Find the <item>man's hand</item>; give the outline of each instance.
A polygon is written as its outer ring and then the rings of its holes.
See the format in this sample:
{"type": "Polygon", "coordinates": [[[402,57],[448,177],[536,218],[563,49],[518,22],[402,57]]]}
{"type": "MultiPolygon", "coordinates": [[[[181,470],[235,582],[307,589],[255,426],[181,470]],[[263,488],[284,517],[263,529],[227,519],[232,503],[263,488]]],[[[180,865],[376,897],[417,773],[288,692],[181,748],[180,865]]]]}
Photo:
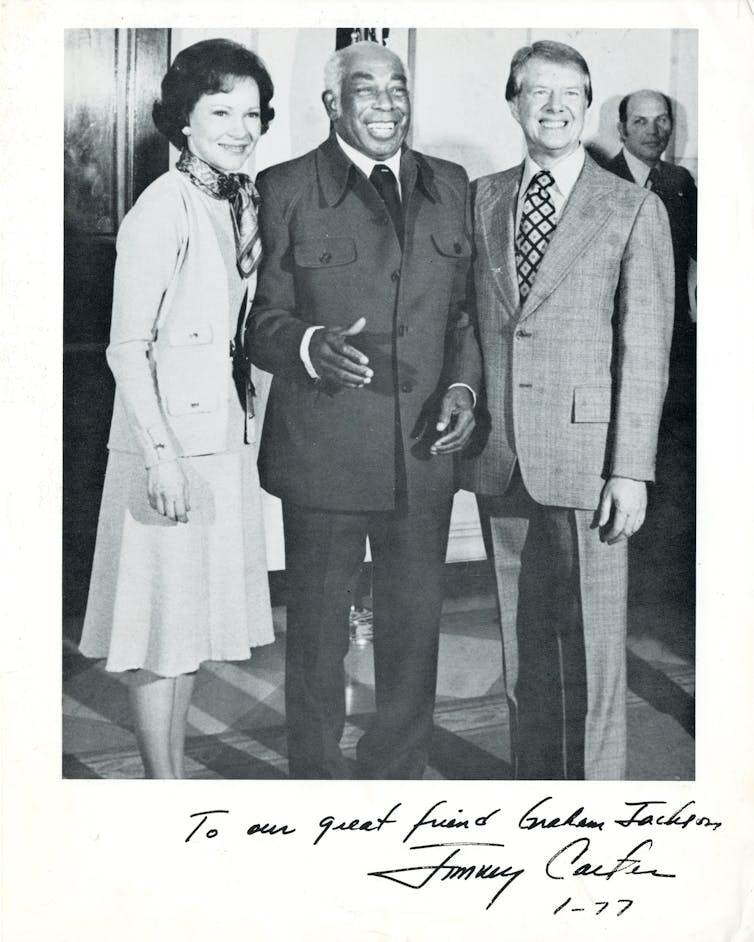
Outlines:
{"type": "Polygon", "coordinates": [[[471,435],[475,425],[475,421],[472,394],[466,386],[453,386],[447,390],[443,398],[436,428],[440,432],[448,430],[446,434],[437,439],[430,449],[431,454],[445,454],[461,450],[465,445],[471,435]]]}
{"type": "Polygon", "coordinates": [[[645,482],[621,477],[613,476],[606,482],[600,499],[598,525],[601,530],[601,541],[611,544],[630,537],[639,530],[645,519],[647,500],[647,488],[645,482]]]}
{"type": "Polygon", "coordinates": [[[189,485],[184,473],[178,461],[174,460],[154,465],[148,469],[147,480],[147,493],[149,502],[153,509],[158,513],[174,521],[184,523],[188,522],[187,512],[190,511],[189,485]]]}
{"type": "Polygon", "coordinates": [[[373,372],[367,365],[369,361],[364,354],[349,344],[347,338],[358,334],[365,328],[366,320],[361,316],[349,328],[335,328],[316,330],[311,339],[309,355],[315,371],[322,380],[349,388],[359,388],[370,383],[373,372]]]}

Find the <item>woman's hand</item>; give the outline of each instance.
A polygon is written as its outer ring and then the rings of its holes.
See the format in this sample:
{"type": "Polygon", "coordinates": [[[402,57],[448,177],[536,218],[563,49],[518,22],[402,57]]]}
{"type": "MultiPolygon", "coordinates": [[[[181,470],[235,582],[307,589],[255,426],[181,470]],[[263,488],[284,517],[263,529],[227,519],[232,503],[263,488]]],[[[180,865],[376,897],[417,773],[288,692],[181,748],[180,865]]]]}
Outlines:
{"type": "Polygon", "coordinates": [[[174,521],[188,523],[187,511],[190,511],[189,486],[185,475],[178,461],[174,460],[155,465],[147,469],[147,492],[149,503],[158,513],[174,521]]]}

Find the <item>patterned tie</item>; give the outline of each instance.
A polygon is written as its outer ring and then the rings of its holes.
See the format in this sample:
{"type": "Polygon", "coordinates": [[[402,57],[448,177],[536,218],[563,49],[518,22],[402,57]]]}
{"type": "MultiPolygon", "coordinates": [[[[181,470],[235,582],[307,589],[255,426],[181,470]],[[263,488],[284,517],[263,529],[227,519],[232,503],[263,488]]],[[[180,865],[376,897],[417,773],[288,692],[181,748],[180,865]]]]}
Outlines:
{"type": "Polygon", "coordinates": [[[554,184],[554,177],[547,171],[540,171],[533,176],[525,195],[519,229],[515,242],[515,260],[521,301],[525,300],[530,292],[540,263],[556,226],[554,219],[555,209],[549,190],[554,184]]]}
{"type": "Polygon", "coordinates": [[[369,179],[381,197],[385,204],[392,221],[402,249],[404,224],[402,204],[400,200],[397,181],[391,169],[383,164],[375,164],[370,175],[369,179]]]}

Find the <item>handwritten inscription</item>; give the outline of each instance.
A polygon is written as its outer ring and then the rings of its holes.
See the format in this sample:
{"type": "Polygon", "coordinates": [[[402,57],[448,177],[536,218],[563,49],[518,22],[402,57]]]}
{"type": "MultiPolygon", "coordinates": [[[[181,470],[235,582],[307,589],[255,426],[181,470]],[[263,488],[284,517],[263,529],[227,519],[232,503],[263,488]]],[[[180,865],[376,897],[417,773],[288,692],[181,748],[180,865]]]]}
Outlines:
{"type": "MultiPolygon", "coordinates": [[[[488,889],[481,894],[487,911],[514,885],[545,879],[544,886],[551,881],[597,880],[611,883],[621,878],[645,878],[636,884],[677,878],[678,874],[667,865],[667,855],[655,846],[661,833],[715,832],[723,823],[693,810],[694,800],[672,807],[661,798],[622,802],[623,810],[612,816],[597,816],[577,802],[560,808],[554,797],[548,795],[531,804],[523,813],[505,814],[502,807],[482,808],[470,813],[441,798],[417,815],[397,801],[379,815],[324,814],[313,829],[274,820],[244,821],[240,829],[230,809],[215,808],[192,813],[185,843],[237,834],[256,839],[256,847],[264,846],[268,839],[287,839],[301,831],[315,848],[358,837],[376,845],[384,852],[385,840],[397,839],[404,857],[377,868],[365,868],[366,875],[411,891],[426,891],[430,886],[478,887],[481,880],[488,889]],[[615,852],[606,833],[611,829],[651,829],[652,837],[637,842],[626,851],[615,852]],[[547,841],[548,835],[562,834],[563,829],[591,832],[567,841],[547,841]],[[506,833],[519,835],[517,845],[499,840],[506,833]]],[[[569,896],[550,913],[580,912],[598,915],[608,910],[615,915],[622,915],[635,901],[627,899],[597,901],[590,906],[569,896]]]]}

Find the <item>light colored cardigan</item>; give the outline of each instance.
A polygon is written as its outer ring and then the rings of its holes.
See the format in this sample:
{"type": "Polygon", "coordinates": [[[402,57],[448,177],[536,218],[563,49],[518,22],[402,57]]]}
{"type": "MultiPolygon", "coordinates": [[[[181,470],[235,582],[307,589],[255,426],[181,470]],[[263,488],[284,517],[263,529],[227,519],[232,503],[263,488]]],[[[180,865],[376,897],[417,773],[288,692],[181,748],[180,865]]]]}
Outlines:
{"type": "MultiPolygon", "coordinates": [[[[106,355],[117,384],[108,448],[142,455],[147,467],[182,456],[218,453],[227,449],[228,417],[228,392],[231,369],[227,273],[204,195],[178,170],[171,170],[151,183],[125,218],[118,234],[111,333],[106,355]]],[[[249,285],[248,299],[252,297],[254,284],[249,285]]]]}

